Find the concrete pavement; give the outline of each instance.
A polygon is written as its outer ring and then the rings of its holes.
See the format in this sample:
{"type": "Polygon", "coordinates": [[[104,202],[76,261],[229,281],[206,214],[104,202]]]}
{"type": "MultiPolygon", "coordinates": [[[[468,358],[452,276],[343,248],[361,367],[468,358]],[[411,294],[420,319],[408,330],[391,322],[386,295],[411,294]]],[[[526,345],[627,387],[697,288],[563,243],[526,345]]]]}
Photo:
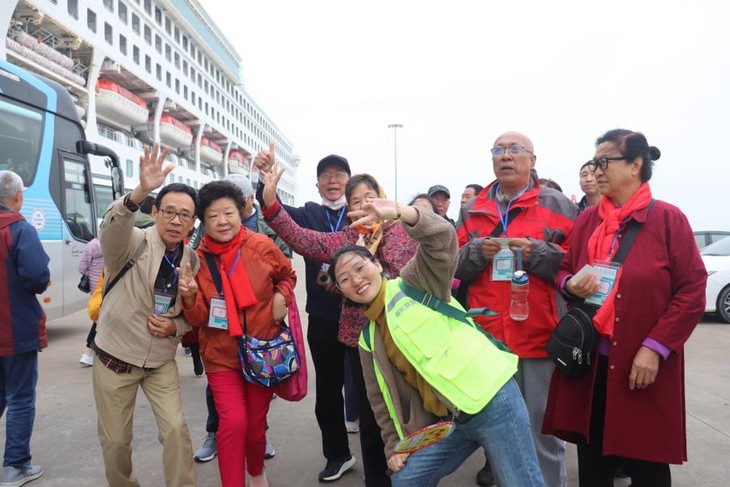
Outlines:
{"type": "MultiPolygon", "coordinates": [[[[37,414],[32,444],[33,461],[45,467],[45,476],[28,485],[40,487],[95,487],[105,485],[101,454],[96,432],[96,416],[91,385],[91,369],[78,364],[90,323],[84,311],[49,323],[49,348],[40,354],[37,414]]],[[[686,385],[689,462],[682,466],[672,466],[674,486],[729,486],[727,461],[730,457],[730,362],[727,357],[730,349],[730,325],[722,324],[712,317],[705,317],[687,344],[686,385]]],[[[270,486],[316,486],[318,473],[325,463],[321,453],[321,440],[314,414],[314,373],[310,362],[309,396],[300,403],[289,403],[279,399],[273,400],[269,416],[269,438],[276,448],[276,457],[266,462],[270,486]]],[[[162,449],[157,440],[157,429],[147,400],[140,391],[135,415],[133,448],[135,471],[143,486],[164,486],[161,464],[162,449]]],[[[204,438],[206,411],[204,395],[206,378],[194,376],[192,362],[180,349],[177,359],[180,370],[185,412],[194,447],[198,447],[204,438]]],[[[483,462],[483,453],[477,452],[454,474],[440,484],[446,486],[475,486],[474,477],[483,462]]],[[[340,480],[334,483],[339,487],[363,486],[358,437],[350,434],[351,448],[359,463],[340,480]]],[[[199,485],[203,487],[219,486],[217,463],[197,464],[199,485]]],[[[570,485],[577,485],[577,472],[574,448],[568,447],[570,485]]],[[[302,281],[296,288],[301,310],[305,303],[304,286],[302,281]]],[[[304,275],[302,259],[297,257],[294,265],[302,279],[304,275]]],[[[0,428],[0,444],[4,444],[5,427],[4,416],[0,428]]],[[[629,485],[626,480],[616,481],[617,486],[629,485]]]]}

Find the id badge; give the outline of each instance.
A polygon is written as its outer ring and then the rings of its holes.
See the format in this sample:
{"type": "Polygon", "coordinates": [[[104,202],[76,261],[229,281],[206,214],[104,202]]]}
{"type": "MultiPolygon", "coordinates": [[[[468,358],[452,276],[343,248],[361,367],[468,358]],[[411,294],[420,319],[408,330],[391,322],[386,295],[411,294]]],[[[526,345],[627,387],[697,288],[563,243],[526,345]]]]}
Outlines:
{"type": "Polygon", "coordinates": [[[593,266],[599,277],[599,289],[597,293],[587,298],[584,302],[600,306],[602,305],[606,298],[611,292],[615,284],[616,278],[620,265],[612,262],[602,261],[596,261],[593,266]]]}
{"type": "Polygon", "coordinates": [[[154,296],[155,301],[154,306],[154,315],[162,315],[168,312],[173,296],[157,293],[155,293],[154,296]]]}
{"type": "Polygon", "coordinates": [[[226,304],[224,299],[220,298],[211,298],[210,305],[210,310],[209,314],[208,327],[226,330],[228,329],[226,304]]]}
{"type": "Polygon", "coordinates": [[[508,248],[503,248],[498,252],[497,252],[493,258],[492,267],[492,281],[511,281],[513,276],[515,263],[514,262],[514,253],[508,248]]]}

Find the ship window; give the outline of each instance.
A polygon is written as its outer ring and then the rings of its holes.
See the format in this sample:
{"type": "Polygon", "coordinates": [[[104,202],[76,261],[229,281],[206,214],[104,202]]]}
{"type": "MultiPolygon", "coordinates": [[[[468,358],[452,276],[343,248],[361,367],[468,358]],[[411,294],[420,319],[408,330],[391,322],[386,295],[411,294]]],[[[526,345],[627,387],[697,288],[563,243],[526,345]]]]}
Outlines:
{"type": "Polygon", "coordinates": [[[113,35],[112,26],[109,24],[105,22],[104,25],[104,33],[105,39],[108,44],[113,45],[113,35]]]}
{"type": "Polygon", "coordinates": [[[140,51],[138,47],[137,46],[133,46],[133,59],[136,64],[140,64],[140,51]]]}
{"type": "Polygon", "coordinates": [[[171,61],[171,48],[169,44],[165,43],[165,56],[168,61],[171,61]]]}
{"type": "Polygon", "coordinates": [[[119,47],[122,54],[126,55],[127,53],[127,38],[120,34],[119,39],[119,47]]]}
{"type": "Polygon", "coordinates": [[[183,35],[182,38],[182,42],[183,48],[187,53],[188,47],[188,40],[187,36],[183,35]]]}
{"type": "Polygon", "coordinates": [[[75,19],[78,19],[78,0],[68,0],[67,5],[67,10],[70,15],[75,19]]]}
{"type": "Polygon", "coordinates": [[[145,12],[149,15],[151,15],[151,0],[144,0],[144,8],[145,12]]]}
{"type": "Polygon", "coordinates": [[[179,79],[176,78],[175,81],[175,90],[177,94],[180,94],[180,83],[179,79]]]}
{"type": "Polygon", "coordinates": [[[174,63],[177,69],[178,68],[179,70],[180,66],[180,57],[178,53],[176,52],[174,55],[174,63]]]}
{"type": "MultiPolygon", "coordinates": [[[[183,92],[185,100],[188,100],[188,88],[185,84],[185,86],[183,86],[183,92]]],[[[177,84],[177,81],[176,82],[177,84]]]]}
{"type": "Polygon", "coordinates": [[[145,55],[145,68],[148,73],[151,73],[151,59],[149,55],[145,55]]]}
{"type": "Polygon", "coordinates": [[[118,2],[118,16],[121,21],[125,24],[127,24],[128,20],[128,12],[126,4],[125,5],[122,1],[118,2]]]}
{"type": "Polygon", "coordinates": [[[156,76],[158,80],[162,81],[162,71],[161,66],[160,64],[156,64],[156,76]]]}
{"type": "Polygon", "coordinates": [[[144,28],[144,38],[147,43],[151,45],[152,36],[151,33],[151,28],[147,25],[145,23],[144,28]]]}
{"type": "Polygon", "coordinates": [[[157,51],[157,52],[161,54],[162,52],[162,41],[160,36],[159,35],[155,35],[155,48],[157,51]]]}
{"type": "Polygon", "coordinates": [[[129,179],[133,177],[133,169],[134,165],[132,160],[127,158],[126,163],[126,175],[129,179]]]}
{"type": "Polygon", "coordinates": [[[93,32],[97,32],[96,20],[96,16],[95,12],[90,9],[87,9],[87,25],[89,29],[93,32]]]}
{"type": "Polygon", "coordinates": [[[188,64],[186,60],[183,60],[183,72],[185,76],[188,76],[188,64]]]}
{"type": "Polygon", "coordinates": [[[140,21],[139,17],[135,14],[132,14],[132,28],[135,33],[139,35],[140,33],[140,21]]]}
{"type": "Polygon", "coordinates": [[[109,11],[113,13],[114,11],[114,5],[113,0],[103,0],[103,4],[109,11]]]}
{"type": "Polygon", "coordinates": [[[180,31],[178,27],[176,25],[174,28],[174,38],[177,44],[178,43],[179,45],[180,41],[180,31]]]}
{"type": "Polygon", "coordinates": [[[169,72],[166,72],[166,84],[169,88],[170,87],[172,86],[171,75],[169,72]]]}
{"type": "Polygon", "coordinates": [[[154,15],[156,23],[161,26],[162,26],[162,13],[160,8],[159,7],[155,7],[155,11],[154,15]]]}
{"type": "Polygon", "coordinates": [[[168,35],[172,35],[172,31],[171,22],[169,18],[167,16],[165,19],[165,29],[168,35]]]}

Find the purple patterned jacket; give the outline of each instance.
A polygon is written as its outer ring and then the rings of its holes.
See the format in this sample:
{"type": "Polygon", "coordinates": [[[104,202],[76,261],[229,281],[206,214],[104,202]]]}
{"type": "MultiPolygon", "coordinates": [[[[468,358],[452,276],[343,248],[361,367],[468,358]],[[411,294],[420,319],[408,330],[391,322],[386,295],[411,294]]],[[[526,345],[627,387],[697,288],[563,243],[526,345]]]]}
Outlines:
{"type": "MultiPolygon", "coordinates": [[[[307,258],[328,264],[332,254],[342,246],[356,243],[360,234],[349,226],[337,232],[321,232],[300,227],[277,202],[274,206],[263,211],[267,223],[292,250],[307,258]]],[[[399,221],[384,225],[383,237],[376,255],[386,273],[392,278],[398,277],[401,269],[415,254],[419,244],[408,235],[399,221]]],[[[343,297],[343,304],[340,316],[338,340],[351,347],[357,347],[360,333],[369,320],[364,314],[365,309],[343,297]]]]}

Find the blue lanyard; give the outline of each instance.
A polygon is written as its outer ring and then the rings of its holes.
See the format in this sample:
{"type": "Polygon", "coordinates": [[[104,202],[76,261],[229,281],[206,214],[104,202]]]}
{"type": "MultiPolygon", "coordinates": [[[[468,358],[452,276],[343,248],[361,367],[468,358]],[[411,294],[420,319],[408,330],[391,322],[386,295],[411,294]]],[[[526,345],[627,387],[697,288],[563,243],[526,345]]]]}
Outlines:
{"type": "Polygon", "coordinates": [[[229,270],[226,271],[227,276],[230,278],[233,271],[238,263],[240,259],[240,252],[241,254],[240,247],[239,247],[236,258],[235,259],[232,265],[229,270]]]}
{"type": "Polygon", "coordinates": [[[340,211],[337,223],[333,228],[330,217],[330,213],[325,208],[325,212],[331,232],[335,232],[335,231],[339,230],[340,224],[344,215],[346,207],[343,207],[340,211]]]}
{"type": "MultiPolygon", "coordinates": [[[[524,193],[529,187],[529,182],[526,187],[516,193],[509,201],[507,205],[504,214],[501,209],[501,206],[498,201],[497,204],[498,214],[503,228],[502,237],[507,237],[507,229],[509,222],[509,214],[510,208],[512,203],[524,193]]],[[[495,192],[498,193],[500,192],[500,185],[498,184],[495,192]]]]}
{"type": "Polygon", "coordinates": [[[613,238],[611,246],[608,254],[607,259],[610,259],[614,252],[615,247],[617,243],[619,234],[623,231],[626,225],[626,221],[624,221],[619,227],[616,232],[613,238]]]}
{"type": "Polygon", "coordinates": [[[172,261],[167,257],[166,251],[163,255],[165,261],[172,267],[173,271],[174,278],[170,284],[169,283],[169,288],[177,282],[178,276],[177,270],[175,265],[175,261],[177,258],[179,249],[177,250],[173,256],[172,261]]]}

